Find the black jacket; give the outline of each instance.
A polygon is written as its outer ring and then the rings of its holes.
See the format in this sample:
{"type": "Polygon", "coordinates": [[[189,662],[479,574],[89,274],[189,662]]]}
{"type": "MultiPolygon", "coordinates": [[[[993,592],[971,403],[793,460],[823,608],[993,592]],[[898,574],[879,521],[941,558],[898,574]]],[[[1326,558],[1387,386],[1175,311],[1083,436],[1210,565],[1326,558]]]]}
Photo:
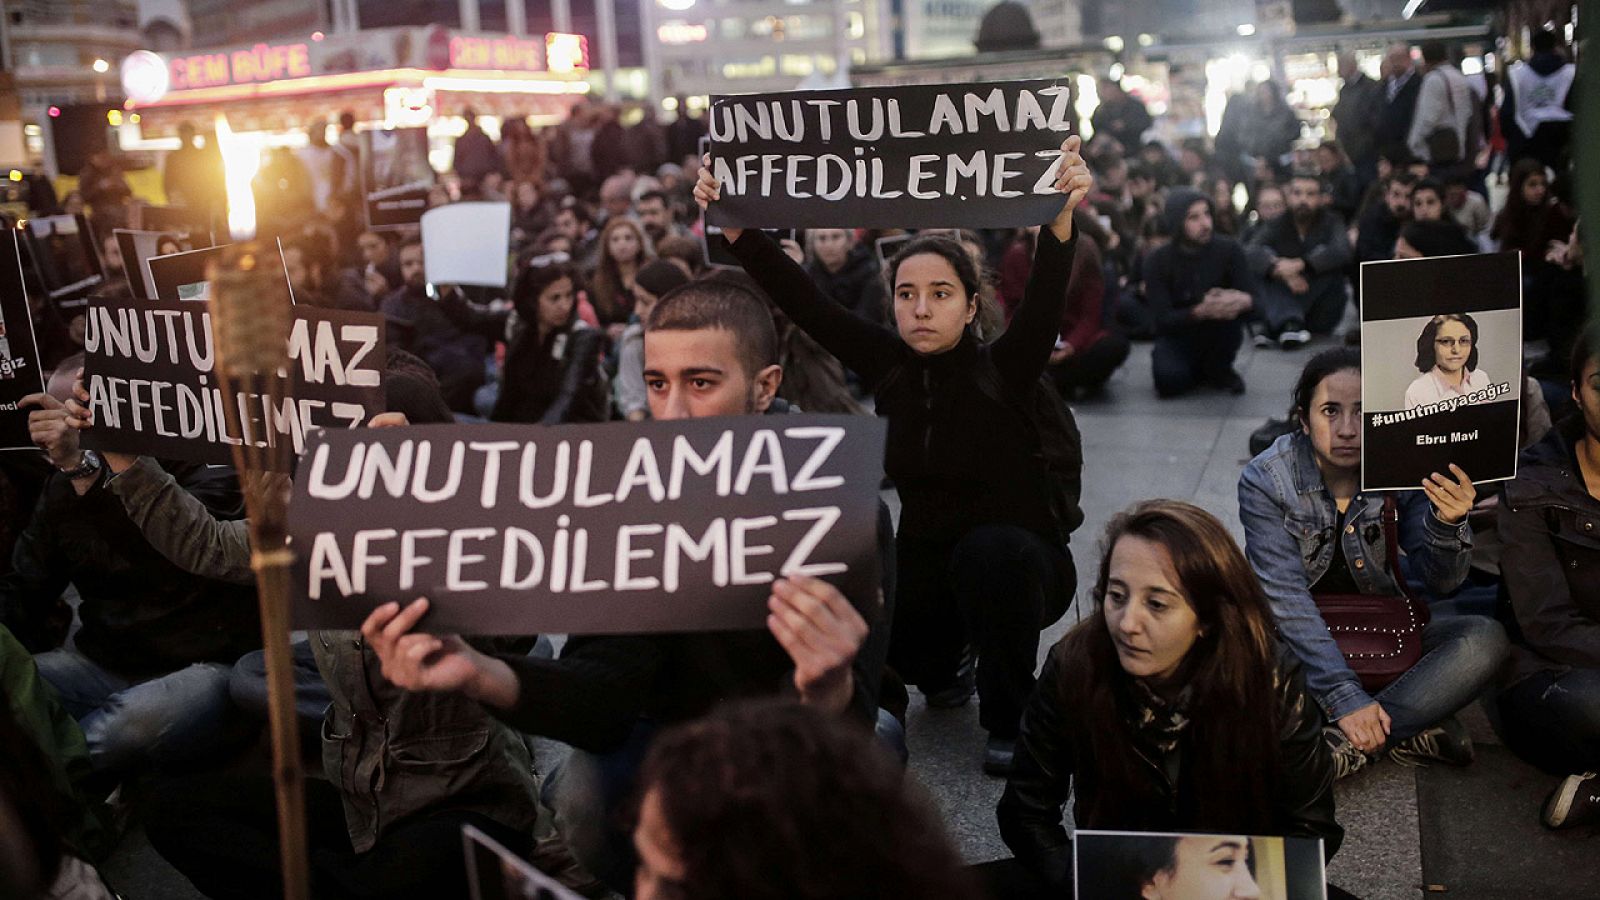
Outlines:
{"type": "Polygon", "coordinates": [[[1584,430],[1581,417],[1571,417],[1552,429],[1543,440],[1523,451],[1516,479],[1505,483],[1496,527],[1504,547],[1502,558],[1502,590],[1507,594],[1515,621],[1515,647],[1507,676],[1509,684],[1540,671],[1564,672],[1573,668],[1600,669],[1600,503],[1586,489],[1573,449],[1584,430]]]}
{"type": "Polygon", "coordinates": [[[575,326],[552,334],[541,343],[536,326],[528,322],[507,350],[498,397],[490,416],[491,421],[548,424],[605,421],[609,412],[605,380],[599,366],[603,333],[591,328],[575,326]]]}
{"type": "MultiPolygon", "coordinates": [[[[32,520],[13,548],[13,571],[0,580],[0,620],[34,653],[49,648],[50,638],[39,629],[70,583],[82,597],[78,612],[82,625],[75,638],[77,650],[106,669],[130,677],[170,672],[197,662],[233,663],[243,654],[261,646],[255,590],[250,586],[227,584],[188,574],[157,552],[126,513],[119,498],[106,487],[106,474],[82,497],[62,475],[52,475],[42,492],[32,520]]],[[[238,519],[243,511],[233,469],[186,463],[167,463],[180,486],[200,500],[219,518],[238,519]]]]}
{"type": "Polygon", "coordinates": [[[1408,141],[1423,77],[1421,71],[1413,71],[1391,101],[1388,97],[1388,82],[1380,83],[1382,102],[1377,121],[1376,136],[1378,152],[1393,160],[1410,156],[1408,141]]]}
{"type": "MultiPolygon", "coordinates": [[[[1016,771],[1010,776],[997,810],[1001,836],[1018,860],[1055,885],[1070,885],[1072,877],[1072,845],[1062,824],[1062,810],[1071,794],[1077,809],[1095,808],[1088,800],[1098,788],[1092,761],[1079,756],[1089,744],[1083,711],[1073,708],[1063,687],[1068,643],[1060,642],[1051,651],[1023,717],[1016,752],[1016,771]]],[[[1325,855],[1331,857],[1342,841],[1343,829],[1334,819],[1334,765],[1321,735],[1324,723],[1320,710],[1306,692],[1298,660],[1280,648],[1274,678],[1280,722],[1281,790],[1275,835],[1322,838],[1325,855]]],[[[1215,826],[1197,818],[1189,803],[1191,798],[1184,758],[1186,735],[1171,753],[1160,759],[1150,758],[1129,739],[1129,751],[1138,755],[1151,789],[1143,794],[1166,798],[1165,808],[1155,809],[1145,802],[1119,804],[1116,820],[1090,821],[1074,815],[1076,827],[1086,829],[1203,832],[1215,826]]]]}
{"type": "Polygon", "coordinates": [[[885,468],[898,488],[903,507],[899,532],[901,540],[952,541],[981,524],[1012,524],[1032,530],[1054,543],[1059,542],[1046,465],[1032,448],[1037,442],[1029,420],[1009,404],[996,403],[980,385],[979,366],[993,366],[1003,387],[1021,402],[1033,400],[1059,330],[1077,237],[1060,243],[1048,227],[1040,231],[1026,293],[1005,334],[986,346],[969,331],[955,348],[935,356],[919,356],[889,327],[862,320],[821,295],[802,270],[769,236],[748,228],[732,247],[745,269],[786,315],[876,392],[876,413],[889,420],[885,468]]]}
{"type": "Polygon", "coordinates": [[[1172,240],[1148,253],[1143,262],[1143,282],[1145,299],[1158,332],[1168,334],[1182,331],[1196,324],[1192,310],[1212,287],[1241,290],[1254,296],[1259,294],[1259,285],[1250,268],[1246,252],[1239,242],[1226,236],[1214,235],[1206,244],[1194,245],[1183,238],[1183,222],[1189,208],[1196,202],[1207,199],[1194,189],[1182,188],[1171,191],[1165,203],[1164,215],[1172,240]]]}
{"type": "Polygon", "coordinates": [[[1375,165],[1378,150],[1376,129],[1384,104],[1385,95],[1383,84],[1358,71],[1352,79],[1344,83],[1331,113],[1337,128],[1336,137],[1352,160],[1360,165],[1375,165]]]}
{"type": "Polygon", "coordinates": [[[884,322],[884,302],[885,290],[880,279],[880,270],[874,251],[865,245],[856,245],[851,251],[843,266],[836,272],[829,272],[819,263],[813,262],[807,266],[807,271],[821,293],[868,321],[884,322]]]}

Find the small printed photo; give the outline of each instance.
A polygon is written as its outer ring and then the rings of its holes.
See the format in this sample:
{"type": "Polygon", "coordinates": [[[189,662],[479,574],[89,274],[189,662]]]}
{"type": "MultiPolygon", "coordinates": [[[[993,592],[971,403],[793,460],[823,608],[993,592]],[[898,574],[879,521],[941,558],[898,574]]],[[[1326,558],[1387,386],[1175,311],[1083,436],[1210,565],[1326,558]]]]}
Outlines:
{"type": "Polygon", "coordinates": [[[1514,388],[1521,377],[1520,311],[1512,310],[1442,313],[1438,315],[1370,322],[1363,326],[1362,339],[1365,359],[1374,361],[1364,368],[1364,407],[1379,411],[1413,410],[1444,404],[1467,405],[1516,399],[1517,390],[1495,391],[1490,387],[1509,384],[1514,388]]]}
{"type": "Polygon", "coordinates": [[[1241,835],[1079,831],[1074,835],[1077,900],[1229,900],[1246,897],[1262,900],[1324,900],[1328,894],[1320,839],[1241,835]]]}

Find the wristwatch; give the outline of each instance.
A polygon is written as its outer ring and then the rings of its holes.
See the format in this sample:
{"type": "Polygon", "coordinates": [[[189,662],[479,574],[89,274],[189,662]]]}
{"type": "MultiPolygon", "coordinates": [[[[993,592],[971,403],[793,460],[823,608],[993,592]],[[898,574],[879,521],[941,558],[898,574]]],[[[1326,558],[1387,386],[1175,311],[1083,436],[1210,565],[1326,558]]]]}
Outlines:
{"type": "Polygon", "coordinates": [[[71,469],[57,469],[70,480],[76,480],[99,472],[103,466],[103,460],[95,450],[84,450],[81,455],[82,459],[79,465],[71,469]]]}

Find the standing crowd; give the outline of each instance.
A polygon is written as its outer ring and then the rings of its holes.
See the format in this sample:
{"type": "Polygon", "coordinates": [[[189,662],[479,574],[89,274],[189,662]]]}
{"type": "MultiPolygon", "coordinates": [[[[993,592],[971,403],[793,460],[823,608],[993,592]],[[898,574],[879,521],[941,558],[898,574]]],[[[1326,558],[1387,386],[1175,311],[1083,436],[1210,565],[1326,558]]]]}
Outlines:
{"type": "MultiPolygon", "coordinates": [[[[1458,713],[1481,701],[1508,747],[1562,780],[1536,812],[1551,829],[1600,821],[1600,345],[1587,328],[1581,232],[1571,205],[1574,66],[1548,31],[1495,82],[1461,73],[1442,43],[1392,47],[1375,80],[1344,54],[1330,138],[1312,146],[1280,86],[1266,80],[1229,99],[1216,139],[1161,144],[1142,100],[1105,78],[1088,128],[1061,144],[1060,213],[1043,227],[981,232],[810,229],[789,240],[737,228],[706,236],[700,215],[721,193],[700,152],[701,119],[625,124],[619,108],[581,101],[564,123],[538,131],[509,118],[492,139],[472,115],[428,204],[501,199],[512,205],[507,289],[430,284],[417,230],[366,228],[353,117],[313,125],[304,149],[270,151],[254,183],[259,234],[280,236],[296,302],[382,314],[388,326],[387,410],[368,426],[481,421],[550,424],[833,411],[887,419],[885,472],[900,501],[898,521],[880,509],[878,594],[848,597],[825,581],[794,575],[774,582],[764,631],[564,637],[441,636],[418,631],[428,599],[378,607],[360,631],[296,634],[295,707],[315,773],[305,788],[315,895],[333,897],[465,896],[460,827],[473,825],[588,897],[1060,897],[1073,878],[1072,828],[1318,837],[1330,858],[1343,840],[1332,786],[1385,759],[1404,765],[1470,765],[1475,751],[1458,713]],[[1524,286],[1523,456],[1515,481],[1479,486],[1456,465],[1403,492],[1362,492],[1358,265],[1366,261],[1519,250],[1524,286]],[[1235,367],[1243,343],[1290,349],[1321,342],[1237,482],[1242,543],[1210,512],[1177,500],[1147,499],[1115,515],[1088,557],[1075,549],[1085,460],[1071,404],[1116,405],[1112,383],[1135,341],[1147,341],[1158,396],[1254,390],[1235,367]],[[968,869],[915,780],[904,732],[913,689],[930,708],[976,704],[988,741],[975,767],[1006,782],[996,823],[1015,860],[968,869]],[[1421,613],[1416,660],[1381,676],[1342,647],[1326,611],[1351,597],[1403,598],[1421,613]],[[1083,615],[1037,669],[1041,636],[1079,597],[1083,615]],[[563,745],[555,767],[536,766],[533,737],[563,745]]],[[[20,896],[110,896],[95,870],[133,819],[166,860],[209,897],[280,896],[272,778],[253,754],[268,705],[247,525],[233,470],[82,449],[93,422],[78,372],[83,329],[29,288],[50,389],[25,400],[36,454],[7,454],[0,464],[0,887],[20,896]]],[[[1475,329],[1440,316],[1419,344],[1419,381],[1441,398],[1473,391],[1475,329]]],[[[168,195],[216,220],[226,205],[206,151],[188,128],[166,166],[168,195]]],[[[86,211],[101,238],[127,220],[127,186],[105,153],[58,209],[86,211]]],[[[107,294],[127,293],[114,240],[103,240],[107,294]]]]}

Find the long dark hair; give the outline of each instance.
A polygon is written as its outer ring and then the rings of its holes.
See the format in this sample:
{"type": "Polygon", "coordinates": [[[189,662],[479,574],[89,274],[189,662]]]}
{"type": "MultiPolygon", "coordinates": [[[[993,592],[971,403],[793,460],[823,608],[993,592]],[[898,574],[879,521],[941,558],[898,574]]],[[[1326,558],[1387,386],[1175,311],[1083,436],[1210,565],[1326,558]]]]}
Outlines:
{"type": "Polygon", "coordinates": [[[792,701],[764,700],[727,705],[696,721],[675,727],[654,741],[639,775],[639,799],[654,791],[684,873],[681,883],[684,896],[704,900],[841,900],[848,898],[974,898],[978,895],[931,802],[866,730],[792,701]]]}
{"type": "Polygon", "coordinates": [[[1437,365],[1437,356],[1434,343],[1440,329],[1447,322],[1458,322],[1465,325],[1469,331],[1473,346],[1466,363],[1467,372],[1477,371],[1479,359],[1479,327],[1474,318],[1467,313],[1435,315],[1424,327],[1417,340],[1417,354],[1414,363],[1419,372],[1427,373],[1437,365]]]}
{"type": "Polygon", "coordinates": [[[538,305],[539,298],[548,287],[563,278],[571,279],[574,292],[574,302],[567,320],[563,325],[563,331],[577,321],[577,294],[581,287],[580,279],[567,254],[558,252],[547,254],[530,256],[520,261],[511,294],[513,306],[526,325],[537,333],[539,312],[538,305]]]}
{"type": "Polygon", "coordinates": [[[1180,745],[1184,757],[1177,801],[1183,827],[1248,834],[1276,834],[1281,772],[1278,705],[1274,696],[1275,649],[1272,614],[1260,582],[1229,532],[1213,515],[1191,504],[1174,500],[1143,501],[1112,519],[1105,532],[1092,613],[1064,637],[1058,650],[1064,660],[1061,689],[1079,721],[1076,823],[1083,828],[1152,831],[1171,824],[1165,801],[1154,792],[1137,759],[1123,707],[1127,676],[1118,659],[1103,608],[1113,550],[1123,537],[1138,537],[1163,546],[1203,630],[1181,665],[1181,673],[1190,690],[1188,733],[1180,745]]]}
{"type": "Polygon", "coordinates": [[[1538,220],[1556,205],[1550,187],[1549,177],[1543,163],[1536,159],[1529,157],[1520,160],[1513,165],[1509,177],[1509,189],[1505,204],[1493,223],[1490,236],[1506,245],[1508,249],[1513,246],[1520,247],[1526,242],[1529,235],[1538,231],[1538,220]],[[1543,205],[1537,207],[1528,205],[1523,196],[1523,189],[1526,182],[1534,176],[1546,178],[1547,189],[1543,205]]]}

